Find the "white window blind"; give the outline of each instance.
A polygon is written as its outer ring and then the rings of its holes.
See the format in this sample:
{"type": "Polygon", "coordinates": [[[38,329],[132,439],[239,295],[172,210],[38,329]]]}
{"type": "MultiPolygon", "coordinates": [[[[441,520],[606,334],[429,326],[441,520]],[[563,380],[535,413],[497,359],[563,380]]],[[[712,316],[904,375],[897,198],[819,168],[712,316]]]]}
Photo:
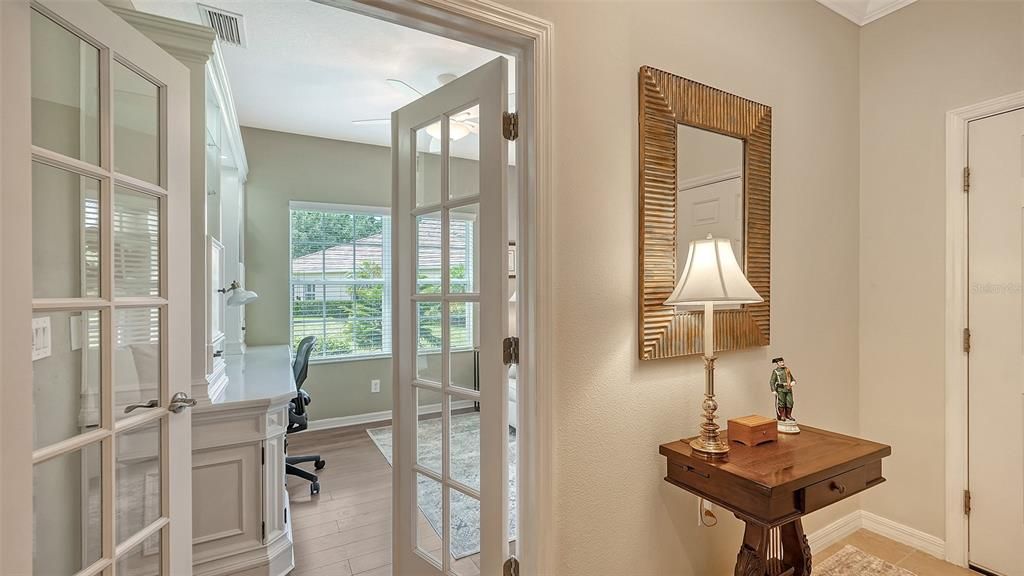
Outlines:
{"type": "MultiPolygon", "coordinates": [[[[160,202],[157,197],[118,187],[116,191],[112,218],[114,286],[115,297],[159,296],[160,282],[160,202]]],[[[100,205],[98,199],[83,194],[82,226],[83,234],[82,276],[85,286],[100,286],[100,205]]],[[[159,340],[159,310],[154,307],[134,310],[126,310],[115,318],[116,328],[116,344],[118,348],[136,344],[157,344],[159,340]]],[[[90,347],[99,346],[99,315],[90,315],[88,331],[90,347]]]]}
{"type": "Polygon", "coordinates": [[[293,203],[290,209],[291,344],[294,348],[306,336],[317,336],[317,344],[311,357],[320,359],[357,357],[389,354],[391,339],[390,280],[391,240],[390,217],[380,211],[332,205],[311,205],[293,203]]]}
{"type": "MultiPolygon", "coordinates": [[[[114,292],[116,297],[158,296],[160,292],[160,202],[157,197],[116,186],[112,222],[113,244],[114,292]]],[[[159,308],[141,308],[121,311],[115,317],[115,340],[118,348],[133,345],[154,345],[159,343],[160,335],[159,308]]]]}

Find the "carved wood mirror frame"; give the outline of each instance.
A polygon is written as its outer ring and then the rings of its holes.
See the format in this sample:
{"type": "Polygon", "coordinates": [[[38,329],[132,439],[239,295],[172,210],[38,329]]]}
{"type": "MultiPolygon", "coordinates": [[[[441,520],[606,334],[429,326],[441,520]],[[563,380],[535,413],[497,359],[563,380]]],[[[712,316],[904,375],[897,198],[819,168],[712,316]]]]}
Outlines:
{"type": "Polygon", "coordinates": [[[680,124],[743,140],[744,232],[744,271],[750,283],[763,298],[764,302],[715,312],[715,350],[729,350],[768,345],[770,341],[770,289],[771,239],[770,220],[771,174],[771,107],[644,65],[639,72],[639,254],[639,331],[641,359],[655,359],[703,353],[703,311],[679,311],[662,303],[670,296],[677,278],[677,211],[678,185],[677,131],[680,124]]]}

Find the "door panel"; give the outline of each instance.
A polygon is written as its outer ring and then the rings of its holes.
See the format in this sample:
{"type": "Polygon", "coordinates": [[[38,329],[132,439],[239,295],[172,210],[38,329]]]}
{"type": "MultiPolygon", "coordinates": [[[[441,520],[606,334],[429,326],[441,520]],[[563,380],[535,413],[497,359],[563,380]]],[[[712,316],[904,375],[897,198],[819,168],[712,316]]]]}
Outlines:
{"type": "Polygon", "coordinates": [[[500,131],[507,98],[507,61],[500,57],[404,107],[392,114],[394,174],[393,199],[395,290],[393,299],[395,378],[398,393],[396,407],[394,542],[394,574],[475,574],[478,559],[480,575],[499,575],[508,553],[508,387],[501,355],[503,338],[508,334],[507,227],[507,144],[500,131]],[[469,145],[459,158],[450,155],[450,141],[465,138],[469,145]]]}
{"type": "Polygon", "coordinates": [[[34,334],[41,346],[33,354],[34,417],[33,488],[34,573],[43,574],[105,573],[109,576],[183,574],[191,572],[190,419],[188,411],[170,411],[172,394],[190,389],[188,343],[189,269],[187,246],[167,241],[170,236],[185,237],[189,232],[188,179],[188,76],[185,67],[95,0],[43,0],[32,3],[31,22],[33,209],[32,266],[34,334]]]}
{"type": "Polygon", "coordinates": [[[972,495],[969,531],[969,562],[1007,576],[1024,576],[1024,489],[1024,304],[1022,286],[1024,266],[1024,109],[969,123],[969,166],[972,174],[969,198],[969,322],[973,341],[969,358],[969,487],[972,495]]]}

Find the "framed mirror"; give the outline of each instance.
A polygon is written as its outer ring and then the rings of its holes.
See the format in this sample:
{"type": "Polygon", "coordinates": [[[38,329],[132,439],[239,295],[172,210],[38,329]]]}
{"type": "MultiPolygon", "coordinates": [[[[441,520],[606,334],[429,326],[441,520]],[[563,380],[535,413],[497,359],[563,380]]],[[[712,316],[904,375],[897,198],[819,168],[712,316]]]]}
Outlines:
{"type": "Polygon", "coordinates": [[[641,359],[653,359],[704,353],[702,308],[664,306],[684,266],[689,242],[709,235],[730,238],[736,257],[752,286],[765,300],[761,303],[715,309],[715,350],[731,350],[770,344],[770,271],[771,107],[647,66],[639,71],[640,210],[639,329],[641,359]]]}

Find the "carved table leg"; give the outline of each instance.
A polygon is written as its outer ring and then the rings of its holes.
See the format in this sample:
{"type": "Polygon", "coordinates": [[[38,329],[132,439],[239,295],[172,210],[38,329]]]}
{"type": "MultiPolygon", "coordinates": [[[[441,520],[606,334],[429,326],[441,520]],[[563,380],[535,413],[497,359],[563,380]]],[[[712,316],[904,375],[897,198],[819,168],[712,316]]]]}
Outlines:
{"type": "Polygon", "coordinates": [[[767,556],[769,540],[769,529],[747,521],[743,541],[738,556],[734,572],[734,576],[765,576],[767,571],[767,556]]]}
{"type": "Polygon", "coordinates": [[[800,519],[795,520],[781,527],[781,535],[783,547],[784,560],[787,565],[794,568],[794,576],[810,576],[812,569],[812,559],[810,547],[800,519]]]}

